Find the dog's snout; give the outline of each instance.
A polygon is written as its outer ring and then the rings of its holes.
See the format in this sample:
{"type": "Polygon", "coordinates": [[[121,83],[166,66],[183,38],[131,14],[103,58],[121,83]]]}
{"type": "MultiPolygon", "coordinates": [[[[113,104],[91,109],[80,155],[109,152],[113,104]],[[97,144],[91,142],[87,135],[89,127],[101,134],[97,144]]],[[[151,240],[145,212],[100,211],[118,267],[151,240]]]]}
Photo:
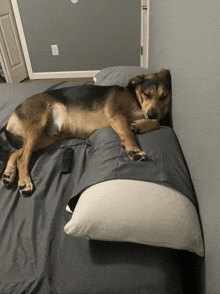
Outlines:
{"type": "Polygon", "coordinates": [[[158,114],[156,110],[152,110],[148,112],[148,118],[151,119],[157,119],[158,115],[158,114]]]}

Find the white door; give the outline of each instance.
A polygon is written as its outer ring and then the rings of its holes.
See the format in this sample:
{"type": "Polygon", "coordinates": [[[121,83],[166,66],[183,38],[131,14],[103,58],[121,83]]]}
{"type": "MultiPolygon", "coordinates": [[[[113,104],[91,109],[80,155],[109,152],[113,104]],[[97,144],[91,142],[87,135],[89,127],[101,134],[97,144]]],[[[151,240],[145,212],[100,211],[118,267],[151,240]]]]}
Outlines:
{"type": "Polygon", "coordinates": [[[15,22],[14,16],[10,0],[0,0],[0,62],[4,72],[6,80],[6,82],[10,83],[19,82],[23,80],[28,77],[28,74],[24,59],[23,53],[22,51],[17,29],[15,22]]]}

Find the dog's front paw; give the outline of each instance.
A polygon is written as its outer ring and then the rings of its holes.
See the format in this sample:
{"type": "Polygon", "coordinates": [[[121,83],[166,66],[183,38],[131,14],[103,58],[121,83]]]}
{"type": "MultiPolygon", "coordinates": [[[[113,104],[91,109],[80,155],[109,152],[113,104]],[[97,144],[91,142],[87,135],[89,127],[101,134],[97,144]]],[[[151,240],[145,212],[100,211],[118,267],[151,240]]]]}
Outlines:
{"type": "Polygon", "coordinates": [[[142,133],[141,128],[142,130],[142,123],[141,125],[140,120],[135,120],[137,121],[133,121],[131,124],[131,128],[133,132],[139,134],[137,133],[142,133]]]}
{"type": "Polygon", "coordinates": [[[147,160],[147,156],[143,151],[136,149],[134,150],[128,151],[127,153],[129,158],[134,161],[145,161],[147,160]]]}
{"type": "Polygon", "coordinates": [[[18,185],[20,193],[24,195],[30,195],[33,191],[33,185],[31,180],[28,176],[26,179],[21,181],[22,180],[19,180],[18,185]]]}
{"type": "Polygon", "coordinates": [[[131,128],[134,132],[135,133],[143,133],[158,129],[160,128],[160,125],[158,121],[157,120],[139,119],[140,120],[136,120],[131,123],[131,128]]]}
{"type": "Polygon", "coordinates": [[[8,165],[5,171],[2,176],[3,182],[6,186],[10,186],[14,181],[16,174],[16,167],[12,166],[14,167],[10,166],[9,168],[8,165]]]}

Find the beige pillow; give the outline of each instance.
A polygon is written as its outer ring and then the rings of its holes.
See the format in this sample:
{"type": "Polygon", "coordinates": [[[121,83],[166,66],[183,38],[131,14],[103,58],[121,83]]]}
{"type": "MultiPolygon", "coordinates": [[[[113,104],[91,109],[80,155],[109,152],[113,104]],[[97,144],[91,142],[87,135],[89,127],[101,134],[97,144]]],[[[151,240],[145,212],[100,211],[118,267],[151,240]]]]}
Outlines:
{"type": "Polygon", "coordinates": [[[64,228],[65,232],[69,235],[80,237],[87,237],[92,239],[114,241],[132,242],[156,246],[187,250],[195,253],[200,256],[204,256],[204,250],[203,241],[200,224],[195,207],[189,199],[179,192],[170,187],[149,182],[129,180],[111,180],[94,185],[83,192],[76,206],[72,217],[64,228]]]}

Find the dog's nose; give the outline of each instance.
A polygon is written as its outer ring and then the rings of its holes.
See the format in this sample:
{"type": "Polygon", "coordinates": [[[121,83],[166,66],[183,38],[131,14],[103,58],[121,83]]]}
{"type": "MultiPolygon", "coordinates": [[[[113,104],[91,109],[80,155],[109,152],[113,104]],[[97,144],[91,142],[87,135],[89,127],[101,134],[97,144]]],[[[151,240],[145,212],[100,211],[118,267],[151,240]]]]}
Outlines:
{"type": "Polygon", "coordinates": [[[148,112],[148,118],[151,119],[157,119],[158,115],[159,114],[155,111],[152,111],[148,112]]]}

